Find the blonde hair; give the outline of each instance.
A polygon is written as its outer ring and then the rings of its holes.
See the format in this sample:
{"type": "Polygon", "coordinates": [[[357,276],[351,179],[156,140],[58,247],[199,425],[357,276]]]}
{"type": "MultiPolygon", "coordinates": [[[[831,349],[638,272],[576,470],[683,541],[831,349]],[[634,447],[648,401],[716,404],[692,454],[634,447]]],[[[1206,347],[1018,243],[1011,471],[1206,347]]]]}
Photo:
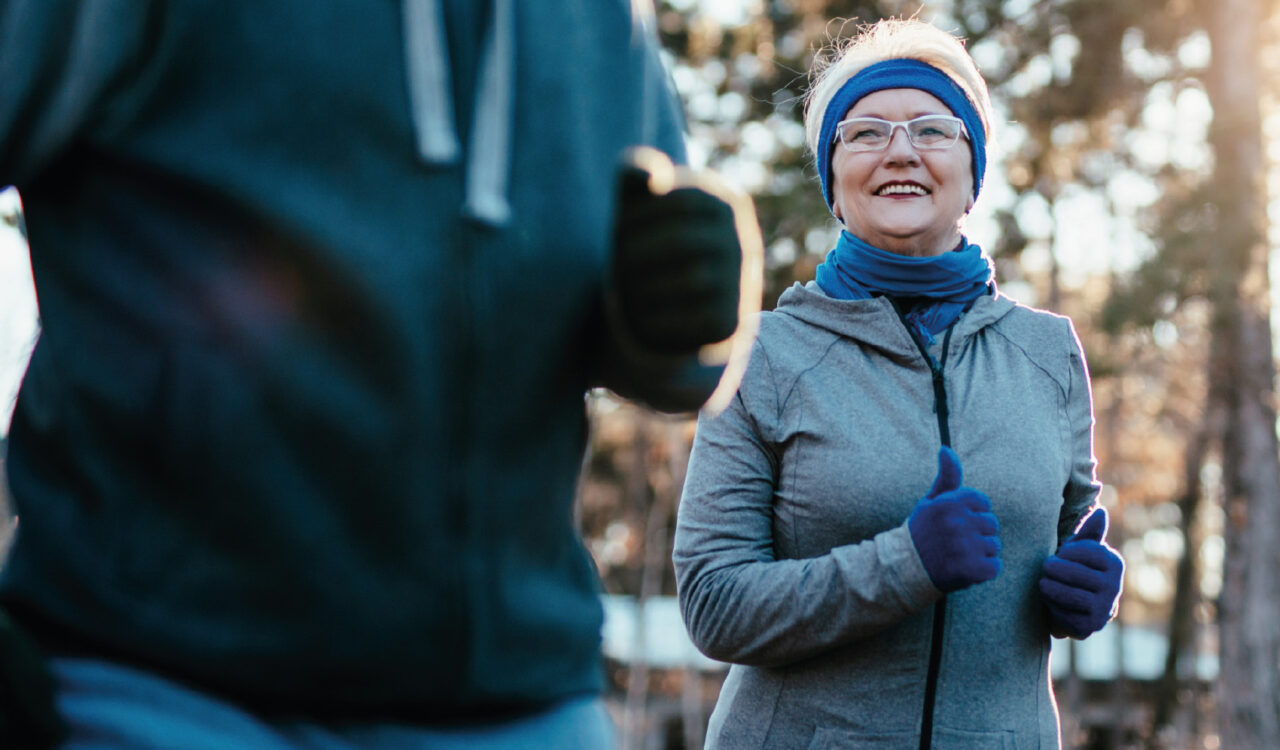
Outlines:
{"type": "Polygon", "coordinates": [[[809,90],[805,112],[806,141],[812,153],[818,154],[820,132],[825,111],[834,96],[847,81],[868,66],[888,59],[914,59],[935,67],[954,81],[973,104],[982,122],[984,140],[990,142],[993,114],[986,83],[961,41],[954,36],[930,24],[913,19],[887,19],[860,27],[855,37],[829,47],[814,66],[815,81],[809,90]]]}

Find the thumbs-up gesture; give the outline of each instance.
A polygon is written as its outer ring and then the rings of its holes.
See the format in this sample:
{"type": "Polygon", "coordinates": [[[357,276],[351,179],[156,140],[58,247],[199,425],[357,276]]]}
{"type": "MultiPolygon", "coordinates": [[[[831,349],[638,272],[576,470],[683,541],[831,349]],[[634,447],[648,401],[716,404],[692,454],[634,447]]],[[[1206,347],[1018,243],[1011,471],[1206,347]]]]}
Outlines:
{"type": "Polygon", "coordinates": [[[938,452],[939,471],[927,496],[919,501],[908,520],[908,526],[915,547],[933,584],[942,592],[951,592],[996,578],[1001,571],[999,525],[987,496],[976,489],[962,486],[963,472],[958,457],[950,447],[945,446],[938,452]]]}
{"type": "Polygon", "coordinates": [[[1119,554],[1104,542],[1108,524],[1107,512],[1100,506],[1086,518],[1072,537],[1062,544],[1057,553],[1046,559],[1039,584],[1040,593],[1052,619],[1052,633],[1077,638],[1084,638],[1102,628],[1114,614],[1122,587],[1124,564],[1119,554]]]}

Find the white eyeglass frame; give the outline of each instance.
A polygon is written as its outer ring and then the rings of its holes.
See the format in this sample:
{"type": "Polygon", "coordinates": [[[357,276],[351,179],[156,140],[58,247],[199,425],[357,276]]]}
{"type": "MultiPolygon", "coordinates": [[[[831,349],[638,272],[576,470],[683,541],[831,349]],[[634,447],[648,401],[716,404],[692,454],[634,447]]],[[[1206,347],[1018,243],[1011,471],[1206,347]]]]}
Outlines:
{"type": "Polygon", "coordinates": [[[927,114],[905,121],[891,121],[875,117],[853,117],[836,123],[835,141],[850,152],[861,153],[884,151],[892,142],[898,127],[902,128],[912,146],[919,150],[945,150],[951,148],[962,139],[968,139],[967,129],[961,119],[952,115],[936,114],[927,114]],[[959,128],[956,138],[944,144],[930,145],[917,144],[908,125],[926,119],[940,119],[957,124],[959,128]],[[856,147],[850,142],[844,140],[843,135],[847,125],[859,122],[871,122],[889,125],[889,134],[882,146],[867,148],[856,147]]]}

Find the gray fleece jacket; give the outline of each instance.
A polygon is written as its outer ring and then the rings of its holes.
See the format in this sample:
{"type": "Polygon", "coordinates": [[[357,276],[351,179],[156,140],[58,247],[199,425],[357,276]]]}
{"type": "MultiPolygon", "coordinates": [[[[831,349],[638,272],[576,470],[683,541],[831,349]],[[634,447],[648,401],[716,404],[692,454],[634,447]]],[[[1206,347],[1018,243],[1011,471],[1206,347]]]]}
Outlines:
{"type": "Polygon", "coordinates": [[[1058,720],[1048,670],[1050,631],[1037,588],[1042,561],[1067,537],[1099,493],[1092,444],[1092,405],[1086,365],[1070,320],[1018,305],[999,294],[982,298],[929,348],[930,364],[887,298],[835,301],[812,283],[787,289],[774,312],[765,314],[746,377],[733,404],[718,417],[700,419],[679,514],[674,553],[680,602],[691,637],[708,656],[733,663],[710,723],[707,748],[917,748],[922,727],[931,652],[937,652],[931,742],[932,750],[1059,748],[1058,720]],[[943,429],[963,463],[964,483],[988,494],[1001,525],[1003,572],[996,580],[945,596],[932,585],[913,544],[905,521],[934,478],[943,429]]]}

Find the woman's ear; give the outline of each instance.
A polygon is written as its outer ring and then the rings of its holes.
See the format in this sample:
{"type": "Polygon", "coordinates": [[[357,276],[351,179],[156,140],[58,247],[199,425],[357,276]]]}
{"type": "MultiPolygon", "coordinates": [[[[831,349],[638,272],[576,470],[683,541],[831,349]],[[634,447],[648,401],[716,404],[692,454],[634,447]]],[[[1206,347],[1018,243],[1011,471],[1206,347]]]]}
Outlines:
{"type": "Polygon", "coordinates": [[[964,213],[967,214],[971,211],[975,204],[975,198],[971,193],[968,198],[966,203],[966,207],[964,213]]]}

